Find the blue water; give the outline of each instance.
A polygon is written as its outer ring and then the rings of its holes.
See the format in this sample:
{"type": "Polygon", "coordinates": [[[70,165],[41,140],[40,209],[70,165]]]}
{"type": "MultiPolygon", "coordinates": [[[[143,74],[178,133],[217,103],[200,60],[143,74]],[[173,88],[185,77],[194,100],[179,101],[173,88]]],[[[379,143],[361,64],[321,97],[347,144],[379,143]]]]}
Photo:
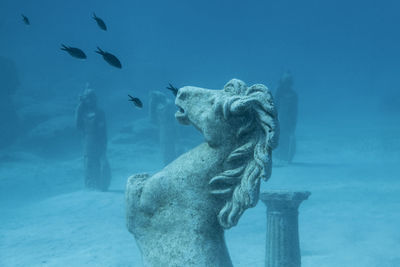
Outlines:
{"type": "MultiPolygon", "coordinates": [[[[294,76],[294,89],[300,98],[297,135],[298,148],[292,165],[273,168],[271,180],[262,185],[262,190],[271,189],[310,190],[313,195],[303,205],[304,213],[300,213],[300,237],[304,266],[400,266],[400,217],[397,213],[400,207],[400,83],[400,31],[400,3],[394,0],[336,1],[267,1],[125,1],[38,1],[0,0],[0,57],[12,62],[16,70],[0,73],[1,118],[0,125],[0,158],[0,266],[141,266],[140,253],[131,234],[125,228],[123,189],[127,177],[134,173],[159,171],[163,165],[156,137],[146,133],[149,95],[152,90],[163,91],[173,102],[173,96],[165,87],[170,83],[178,87],[189,85],[220,90],[231,77],[241,79],[249,85],[262,82],[274,91],[282,74],[289,69],[294,76]],[[74,113],[79,96],[87,85],[96,90],[99,105],[106,113],[108,137],[108,153],[113,179],[108,194],[83,191],[83,173],[81,137],[75,128],[74,113]],[[122,69],[113,68],[94,52],[97,46],[116,55],[122,62],[122,69]],[[60,50],[62,44],[81,48],[89,58],[81,61],[60,50]],[[127,93],[139,97],[145,105],[143,109],[136,108],[128,100],[127,93]],[[7,93],[7,85],[15,72],[18,77],[18,85],[13,93],[7,93]],[[94,12],[106,22],[108,30],[103,32],[91,17],[94,12]],[[29,17],[31,25],[23,24],[21,13],[29,17]]],[[[227,242],[234,266],[263,266],[265,238],[265,207],[260,202],[257,207],[246,212],[238,226],[227,232],[227,242]]],[[[178,126],[180,133],[177,137],[181,153],[201,142],[202,138],[194,129],[178,126]]]]}

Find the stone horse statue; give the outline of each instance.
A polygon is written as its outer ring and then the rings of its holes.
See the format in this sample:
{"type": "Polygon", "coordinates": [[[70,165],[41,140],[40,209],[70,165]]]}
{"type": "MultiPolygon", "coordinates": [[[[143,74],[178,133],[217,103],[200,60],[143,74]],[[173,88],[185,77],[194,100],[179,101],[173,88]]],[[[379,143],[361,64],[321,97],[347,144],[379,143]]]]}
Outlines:
{"type": "Polygon", "coordinates": [[[186,125],[191,124],[204,135],[205,142],[179,157],[159,172],[151,176],[146,174],[133,175],[128,179],[126,192],[127,210],[127,227],[134,236],[141,251],[144,266],[233,266],[225,243],[224,230],[235,226],[245,210],[256,205],[259,199],[260,179],[268,180],[271,173],[271,151],[276,146],[278,134],[277,119],[272,96],[266,86],[258,83],[248,88],[243,81],[233,79],[226,84],[223,90],[212,90],[189,86],[179,88],[175,102],[178,108],[175,117],[181,123],[186,125]]]}

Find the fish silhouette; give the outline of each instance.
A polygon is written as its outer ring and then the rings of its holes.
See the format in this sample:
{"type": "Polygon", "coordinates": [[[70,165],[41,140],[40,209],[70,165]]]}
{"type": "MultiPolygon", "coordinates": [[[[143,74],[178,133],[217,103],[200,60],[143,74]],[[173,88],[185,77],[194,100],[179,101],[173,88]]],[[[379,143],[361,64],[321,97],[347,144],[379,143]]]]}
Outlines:
{"type": "Polygon", "coordinates": [[[29,21],[28,17],[27,17],[23,14],[21,14],[21,15],[23,19],[22,18],[23,22],[27,25],[30,25],[30,21],[29,21]]]}
{"type": "Polygon", "coordinates": [[[77,58],[82,59],[86,59],[87,57],[86,55],[81,49],[73,47],[70,47],[63,44],[61,44],[61,50],[68,52],[71,56],[77,58]]]}
{"type": "Polygon", "coordinates": [[[93,11],[93,17],[92,17],[97,23],[97,24],[102,30],[107,31],[107,27],[105,23],[101,18],[97,17],[95,13],[93,11]]]}
{"type": "Polygon", "coordinates": [[[99,50],[95,51],[95,52],[103,56],[103,59],[108,63],[113,66],[117,68],[122,68],[122,67],[121,63],[117,57],[112,54],[108,52],[104,51],[98,47],[96,48],[99,50]]]}
{"type": "Polygon", "coordinates": [[[170,82],[168,87],[165,88],[171,91],[174,95],[175,96],[177,96],[178,90],[176,87],[174,87],[170,82]]]}
{"type": "Polygon", "coordinates": [[[143,104],[140,99],[136,97],[132,97],[132,96],[128,94],[128,95],[130,99],[127,101],[130,101],[134,103],[134,105],[140,108],[144,107],[143,106],[143,104]]]}

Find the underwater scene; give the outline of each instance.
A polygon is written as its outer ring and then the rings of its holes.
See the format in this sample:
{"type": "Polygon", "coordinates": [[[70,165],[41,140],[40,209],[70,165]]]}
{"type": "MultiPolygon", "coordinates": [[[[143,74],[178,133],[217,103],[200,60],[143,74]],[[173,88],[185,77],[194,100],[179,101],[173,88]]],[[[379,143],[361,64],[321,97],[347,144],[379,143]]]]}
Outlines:
{"type": "Polygon", "coordinates": [[[0,267],[68,266],[225,267],[400,267],[400,2],[395,0],[333,1],[304,0],[194,1],[188,0],[108,1],[0,0],[0,267]]]}

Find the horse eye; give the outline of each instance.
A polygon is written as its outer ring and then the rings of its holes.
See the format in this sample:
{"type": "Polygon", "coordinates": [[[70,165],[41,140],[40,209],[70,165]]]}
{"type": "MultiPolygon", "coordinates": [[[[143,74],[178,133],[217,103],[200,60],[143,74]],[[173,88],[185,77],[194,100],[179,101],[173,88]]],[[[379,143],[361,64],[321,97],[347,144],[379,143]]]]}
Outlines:
{"type": "Polygon", "coordinates": [[[181,100],[185,100],[187,97],[187,92],[183,91],[179,91],[178,96],[179,99],[181,100]]]}

